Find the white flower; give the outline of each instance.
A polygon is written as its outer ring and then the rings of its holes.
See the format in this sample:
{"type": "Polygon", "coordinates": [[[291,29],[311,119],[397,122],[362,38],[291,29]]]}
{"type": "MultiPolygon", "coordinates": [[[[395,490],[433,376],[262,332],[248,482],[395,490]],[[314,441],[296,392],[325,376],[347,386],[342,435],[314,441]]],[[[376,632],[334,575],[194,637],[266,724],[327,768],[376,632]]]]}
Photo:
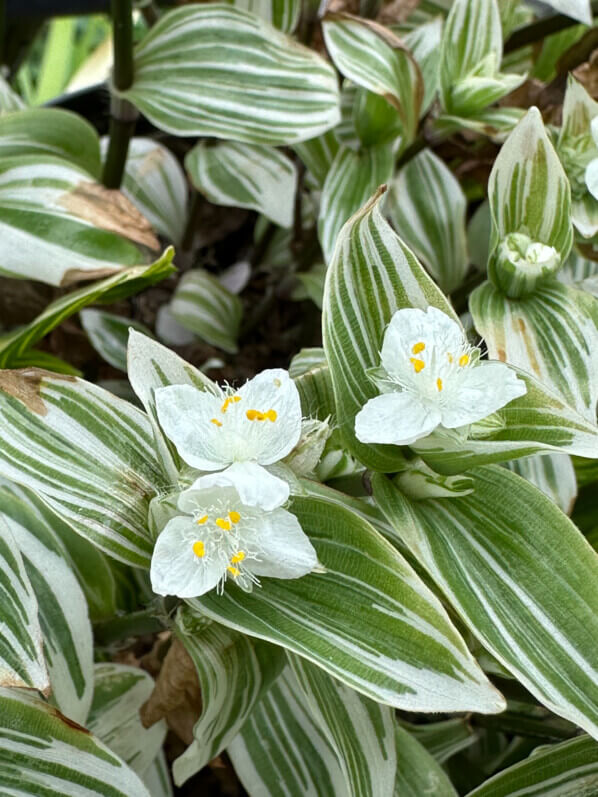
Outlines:
{"type": "MultiPolygon", "coordinates": [[[[588,163],[585,172],[585,182],[588,189],[594,198],[598,199],[598,158],[595,158],[588,163]]],[[[591,121],[591,132],[595,145],[598,146],[598,115],[591,121]]]]}
{"type": "Polygon", "coordinates": [[[198,489],[198,481],[179,496],[178,507],[185,514],[171,519],[158,537],[152,557],[150,574],[153,591],[161,595],[176,595],[182,598],[197,597],[217,587],[221,593],[226,580],[230,579],[246,591],[250,591],[260,576],[288,579],[300,577],[310,572],[317,564],[316,552],[293,514],[279,507],[268,513],[257,507],[244,504],[230,478],[227,486],[198,489]]]}
{"type": "Polygon", "coordinates": [[[286,482],[268,472],[264,467],[283,459],[298,443],[301,433],[301,408],[299,394],[287,371],[280,369],[271,369],[262,372],[237,390],[216,388],[217,394],[199,390],[189,385],[173,385],[158,389],[155,394],[158,419],[163,430],[176,447],[181,458],[189,465],[202,471],[224,471],[223,474],[211,473],[198,480],[197,487],[204,488],[229,483],[228,478],[234,476],[235,486],[244,505],[255,506],[268,510],[278,507],[288,499],[289,488],[286,482]],[[220,476],[226,476],[224,483],[220,476]]]}
{"type": "Polygon", "coordinates": [[[385,332],[381,355],[381,367],[373,378],[385,393],[368,401],[356,417],[355,432],[360,442],[406,445],[428,435],[440,425],[452,429],[479,421],[526,392],[526,386],[506,364],[497,361],[483,362],[479,360],[479,350],[470,346],[459,324],[437,308],[429,307],[427,312],[417,309],[403,309],[395,312],[385,332]]]}

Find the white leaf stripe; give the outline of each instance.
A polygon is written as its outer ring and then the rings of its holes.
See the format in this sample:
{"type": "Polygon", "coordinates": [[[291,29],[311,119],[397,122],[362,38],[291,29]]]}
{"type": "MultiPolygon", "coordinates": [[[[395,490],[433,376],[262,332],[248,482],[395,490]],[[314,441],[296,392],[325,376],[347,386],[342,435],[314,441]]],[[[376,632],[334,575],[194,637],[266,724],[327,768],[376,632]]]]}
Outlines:
{"type": "Polygon", "coordinates": [[[33,489],[77,531],[110,555],[135,566],[148,566],[152,548],[147,529],[147,511],[150,498],[164,483],[159,464],[156,460],[150,426],[144,414],[128,403],[99,388],[80,380],[66,379],[32,369],[22,372],[11,372],[15,375],[0,384],[0,471],[5,476],[33,489]],[[31,408],[10,393],[33,398],[31,408]]]}
{"type": "Polygon", "coordinates": [[[233,0],[232,4],[236,7],[250,12],[262,18],[280,30],[287,33],[292,33],[298,24],[301,11],[301,5],[300,0],[233,0]]]}
{"type": "Polygon", "coordinates": [[[473,633],[492,654],[520,680],[523,685],[547,707],[598,737],[598,659],[593,641],[598,633],[598,597],[593,587],[598,577],[598,557],[569,519],[538,490],[508,470],[491,466],[471,471],[476,490],[466,498],[409,502],[384,477],[374,476],[375,498],[418,558],[473,633]]]}
{"type": "Polygon", "coordinates": [[[126,372],[127,368],[126,356],[129,331],[132,328],[146,335],[151,335],[150,331],[142,324],[125,317],[119,316],[96,309],[86,309],[80,312],[81,325],[87,334],[93,347],[105,360],[116,368],[126,372]]]}
{"type": "Polygon", "coordinates": [[[208,6],[180,8],[166,13],[144,38],[135,51],[135,81],[131,89],[123,94],[160,128],[178,135],[205,135],[271,145],[288,144],[314,137],[333,127],[339,120],[339,103],[337,79],[333,69],[321,58],[254,15],[231,6],[212,4],[208,6]]]}
{"type": "Polygon", "coordinates": [[[438,763],[443,763],[455,754],[477,742],[477,736],[466,718],[454,718],[437,722],[421,724],[415,724],[404,721],[400,723],[405,730],[425,747],[438,763]]]}
{"type": "Polygon", "coordinates": [[[64,797],[150,797],[149,793],[137,776],[101,742],[88,731],[62,715],[53,707],[23,690],[0,689],[0,785],[3,794],[15,797],[38,797],[42,794],[64,797]]]}
{"type": "Polygon", "coordinates": [[[0,684],[7,686],[32,687],[45,692],[49,690],[49,680],[43,652],[42,634],[38,617],[38,606],[35,594],[26,572],[19,548],[5,519],[0,515],[0,684]]]}
{"type": "Polygon", "coordinates": [[[204,141],[195,146],[184,160],[194,185],[212,202],[216,204],[253,209],[280,226],[290,228],[293,222],[295,195],[297,187],[297,173],[295,165],[287,156],[273,148],[261,145],[236,142],[213,143],[204,141]]]}
{"type": "Polygon", "coordinates": [[[336,755],[305,707],[304,701],[299,698],[299,686],[293,673],[287,668],[254,710],[240,733],[229,746],[227,751],[241,781],[251,797],[264,797],[271,794],[280,797],[349,797],[336,755]]]}
{"type": "Polygon", "coordinates": [[[502,709],[502,698],[486,680],[451,624],[441,605],[397,552],[363,519],[346,509],[313,498],[295,498],[291,507],[315,547],[326,572],[284,582],[276,579],[264,579],[261,587],[248,595],[233,587],[220,596],[209,594],[189,602],[208,616],[230,627],[273,642],[305,657],[348,685],[377,701],[409,710],[440,711],[459,711],[467,707],[487,714],[502,709]],[[343,609],[349,605],[354,609],[349,616],[343,609]]]}
{"type": "Polygon", "coordinates": [[[294,149],[307,168],[319,188],[323,187],[324,181],[339,148],[339,143],[334,131],[329,131],[318,137],[295,145],[294,149]]]}
{"type": "Polygon", "coordinates": [[[396,310],[403,307],[420,307],[424,309],[431,304],[453,316],[452,309],[443,295],[422,268],[413,254],[394,233],[379,211],[380,195],[376,195],[348,221],[340,232],[326,278],[323,306],[323,340],[336,398],[337,420],[345,441],[364,464],[375,469],[397,470],[397,463],[402,460],[399,450],[388,447],[360,444],[354,436],[354,418],[366,401],[378,393],[366,374],[366,370],[379,365],[379,353],[385,328],[396,310]]]}
{"type": "Polygon", "coordinates": [[[565,514],[571,514],[577,493],[577,486],[575,470],[572,463],[571,457],[564,454],[544,454],[513,461],[506,464],[508,468],[529,481],[555,502],[565,514]]]}
{"type": "Polygon", "coordinates": [[[175,760],[173,767],[174,782],[180,786],[226,748],[236,736],[254,709],[264,690],[279,673],[284,665],[284,656],[281,650],[197,616],[187,607],[179,611],[175,632],[193,661],[196,668],[202,699],[202,712],[193,729],[194,740],[184,753],[175,760]]]}
{"type": "Polygon", "coordinates": [[[202,269],[195,269],[186,273],[180,281],[170,303],[170,310],[177,322],[207,342],[224,350],[233,353],[237,351],[237,341],[242,315],[242,304],[240,298],[229,291],[214,277],[202,269]]]}

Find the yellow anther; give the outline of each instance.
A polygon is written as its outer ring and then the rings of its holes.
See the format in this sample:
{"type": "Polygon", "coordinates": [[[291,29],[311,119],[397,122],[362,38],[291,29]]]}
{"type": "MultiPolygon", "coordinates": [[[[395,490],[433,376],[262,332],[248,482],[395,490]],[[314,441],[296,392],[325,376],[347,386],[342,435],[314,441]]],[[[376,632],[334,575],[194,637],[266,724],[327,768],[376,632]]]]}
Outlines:
{"type": "Polygon", "coordinates": [[[233,395],[235,396],[230,396],[226,398],[221,407],[221,412],[225,414],[227,410],[231,403],[236,403],[240,401],[241,397],[237,395],[233,395]]]}
{"type": "Polygon", "coordinates": [[[246,417],[251,421],[257,420],[258,421],[263,421],[268,420],[272,422],[275,422],[277,418],[277,414],[274,409],[270,409],[266,412],[262,412],[258,410],[254,409],[250,409],[246,411],[246,417]]]}
{"type": "Polygon", "coordinates": [[[241,401],[241,396],[235,395],[232,397],[232,401],[235,403],[241,401]]]}
{"type": "Polygon", "coordinates": [[[231,564],[236,564],[243,561],[245,558],[245,554],[243,551],[239,551],[238,553],[234,555],[231,559],[231,564]]]}
{"type": "Polygon", "coordinates": [[[210,422],[218,427],[221,427],[222,425],[222,424],[218,419],[214,418],[212,418],[210,422]]]}
{"type": "Polygon", "coordinates": [[[280,388],[282,384],[281,380],[279,378],[275,378],[273,381],[274,385],[278,388],[280,388]]]}
{"type": "Polygon", "coordinates": [[[273,409],[269,409],[265,414],[265,418],[272,422],[275,422],[277,418],[277,414],[275,410],[273,409]]]}
{"type": "Polygon", "coordinates": [[[425,365],[424,361],[420,359],[414,358],[410,358],[410,361],[413,365],[415,372],[418,373],[424,369],[425,365]]]}
{"type": "Polygon", "coordinates": [[[439,392],[442,391],[443,387],[443,383],[441,378],[437,378],[436,382],[437,388],[439,392]]]}
{"type": "Polygon", "coordinates": [[[231,522],[235,524],[239,522],[241,518],[241,514],[236,511],[231,511],[227,514],[231,522]]]}
{"type": "Polygon", "coordinates": [[[227,568],[228,572],[230,572],[234,578],[237,578],[240,574],[240,570],[237,568],[232,566],[228,566],[227,568]]]}
{"type": "Polygon", "coordinates": [[[453,355],[450,353],[447,354],[449,363],[451,363],[452,364],[454,360],[453,355]]]}
{"type": "Polygon", "coordinates": [[[204,557],[205,553],[205,547],[203,541],[197,541],[193,544],[192,548],[195,555],[200,558],[204,557]]]}
{"type": "Polygon", "coordinates": [[[464,354],[460,357],[459,362],[459,366],[462,367],[466,366],[469,362],[470,358],[468,354],[464,354]]]}
{"type": "Polygon", "coordinates": [[[196,521],[198,525],[202,525],[206,523],[208,519],[208,515],[207,514],[203,516],[196,521]]]}
{"type": "Polygon", "coordinates": [[[247,419],[251,421],[257,420],[261,419],[258,417],[262,415],[258,410],[252,409],[250,409],[246,411],[246,415],[247,419]]]}
{"type": "Polygon", "coordinates": [[[228,520],[220,517],[215,520],[217,526],[223,530],[228,531],[232,530],[231,529],[231,522],[228,520]]]}
{"type": "Polygon", "coordinates": [[[412,348],[412,353],[417,355],[418,354],[425,350],[426,346],[424,342],[417,342],[412,348]]]}

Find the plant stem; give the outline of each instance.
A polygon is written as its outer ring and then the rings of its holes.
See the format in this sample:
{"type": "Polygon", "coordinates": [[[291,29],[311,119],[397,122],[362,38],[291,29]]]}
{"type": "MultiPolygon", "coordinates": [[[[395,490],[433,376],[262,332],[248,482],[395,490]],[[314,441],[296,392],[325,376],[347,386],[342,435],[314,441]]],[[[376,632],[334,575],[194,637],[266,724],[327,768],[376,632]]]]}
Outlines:
{"type": "MultiPolygon", "coordinates": [[[[530,44],[541,41],[548,36],[566,29],[572,26],[580,24],[577,20],[563,14],[556,14],[535,21],[513,32],[513,33],[505,43],[504,48],[504,54],[509,53],[530,44]]],[[[594,0],[591,5],[591,9],[593,15],[598,13],[598,1],[594,0]]]]}
{"type": "Polygon", "coordinates": [[[151,634],[165,629],[165,625],[156,614],[156,608],[153,607],[95,623],[93,628],[95,640],[98,645],[107,645],[130,637],[151,634]]]}
{"type": "MultiPolygon", "coordinates": [[[[127,101],[113,95],[111,102],[111,116],[109,134],[109,144],[103,174],[103,184],[109,188],[119,188],[121,184],[130,140],[134,132],[138,111],[127,101]]],[[[134,73],[133,56],[133,37],[132,0],[111,0],[111,10],[113,25],[114,59],[113,84],[116,91],[125,91],[132,85],[134,73]]]]}

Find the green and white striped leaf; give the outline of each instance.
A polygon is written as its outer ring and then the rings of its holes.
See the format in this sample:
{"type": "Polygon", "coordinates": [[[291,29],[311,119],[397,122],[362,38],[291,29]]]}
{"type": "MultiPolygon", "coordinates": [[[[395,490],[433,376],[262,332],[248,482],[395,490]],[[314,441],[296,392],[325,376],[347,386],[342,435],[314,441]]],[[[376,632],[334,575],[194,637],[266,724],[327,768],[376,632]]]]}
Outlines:
{"type": "Polygon", "coordinates": [[[49,332],[78,311],[92,303],[113,303],[154,284],[163,279],[174,271],[172,260],[175,251],[169,247],[159,259],[150,265],[136,266],[122,270],[117,274],[74,291],[61,297],[47,306],[44,311],[31,322],[13,331],[0,336],[0,368],[17,367],[25,357],[37,354],[28,350],[49,332]]]}
{"type": "Polygon", "coordinates": [[[298,389],[301,399],[302,412],[304,417],[313,417],[323,421],[335,414],[335,402],[332,382],[328,366],[325,361],[315,365],[306,372],[295,378],[295,383],[298,389]]]}
{"type": "Polygon", "coordinates": [[[499,71],[502,58],[502,31],[499,11],[496,0],[454,0],[444,26],[440,52],[440,83],[442,106],[448,113],[457,116],[467,117],[489,106],[523,82],[524,76],[503,73],[499,71]]]}
{"type": "Polygon", "coordinates": [[[476,134],[486,136],[498,142],[503,141],[524,116],[524,110],[516,107],[500,106],[496,107],[490,107],[464,117],[445,113],[439,115],[434,124],[434,129],[440,137],[447,137],[462,130],[467,130],[476,134]]]}
{"type": "Polygon", "coordinates": [[[0,76],[0,116],[15,111],[21,110],[26,107],[25,103],[18,93],[14,91],[4,77],[0,76]]]}
{"type": "Polygon", "coordinates": [[[318,223],[318,234],[326,262],[329,262],[333,254],[338,234],[345,223],[371,196],[379,186],[387,182],[392,174],[394,163],[393,145],[387,143],[357,151],[341,145],[326,177],[322,191],[318,223]]]}
{"type": "Polygon", "coordinates": [[[299,44],[254,14],[226,5],[211,4],[176,9],[164,14],[134,50],[135,79],[131,88],[119,95],[131,101],[159,128],[179,136],[208,136],[269,145],[287,145],[314,137],[334,127],[339,120],[339,99],[337,79],[332,67],[313,51],[299,44]]]}
{"type": "Polygon", "coordinates": [[[374,702],[332,678],[320,668],[309,662],[294,655],[289,655],[290,664],[313,719],[337,755],[347,786],[346,792],[353,797],[390,797],[394,794],[397,769],[397,751],[395,741],[395,726],[394,711],[389,707],[374,702]]]}
{"type": "MultiPolygon", "coordinates": [[[[177,245],[181,243],[187,219],[187,210],[188,188],[185,174],[178,161],[169,149],[153,139],[145,138],[132,138],[130,142],[121,189],[122,193],[131,201],[152,225],[156,231],[177,245]]],[[[103,138],[101,142],[102,154],[105,158],[109,139],[103,138]]]]}
{"type": "Polygon", "coordinates": [[[144,261],[144,256],[129,238],[152,248],[159,248],[148,223],[120,192],[110,192],[98,185],[87,171],[63,159],[47,155],[21,155],[3,158],[0,165],[0,273],[22,279],[34,279],[54,285],[66,286],[81,280],[103,277],[144,261]],[[118,231],[130,236],[125,239],[118,231]]]}
{"type": "Polygon", "coordinates": [[[243,9],[265,20],[276,28],[286,33],[292,33],[295,29],[299,21],[301,10],[301,4],[300,0],[231,0],[232,4],[237,8],[243,9]]]}
{"type": "Polygon", "coordinates": [[[319,347],[313,347],[311,348],[302,348],[291,360],[289,367],[289,375],[295,380],[313,369],[327,364],[325,354],[323,348],[319,347]]]}
{"type": "Polygon", "coordinates": [[[280,673],[285,663],[284,654],[280,649],[195,615],[187,606],[179,611],[175,632],[193,661],[197,671],[202,703],[202,713],[193,730],[194,740],[184,753],[175,760],[173,767],[174,782],[180,786],[224,750],[239,732],[263,694],[280,673]]]}
{"type": "Polygon", "coordinates": [[[545,0],[545,4],[550,6],[558,12],[570,17],[586,25],[592,25],[592,9],[590,4],[590,0],[545,0]]]}
{"type": "Polygon", "coordinates": [[[43,527],[45,531],[52,534],[56,541],[68,554],[69,566],[75,574],[84,593],[91,620],[95,621],[116,615],[116,587],[113,573],[104,554],[90,542],[75,532],[71,526],[61,519],[59,515],[48,507],[32,490],[0,477],[0,486],[3,492],[7,492],[19,499],[36,516],[36,527],[43,527]]]}
{"type": "Polygon", "coordinates": [[[99,138],[95,129],[86,120],[74,113],[56,108],[32,108],[12,113],[2,114],[0,118],[0,158],[30,155],[45,156],[56,156],[85,171],[95,179],[99,179],[101,170],[99,138]]]}
{"type": "Polygon", "coordinates": [[[428,110],[439,89],[440,79],[439,64],[443,22],[441,16],[437,16],[406,33],[403,38],[404,43],[418,64],[421,72],[424,88],[421,110],[421,116],[428,110]]]}
{"type": "Polygon", "coordinates": [[[32,489],[77,532],[111,556],[133,566],[149,566],[153,546],[146,527],[149,502],[155,491],[164,487],[164,478],[155,453],[151,427],[146,415],[128,403],[87,382],[34,369],[18,371],[0,371],[0,474],[32,489]]]}
{"type": "Polygon", "coordinates": [[[424,87],[421,72],[416,61],[400,40],[387,28],[374,22],[342,13],[335,13],[326,15],[322,24],[325,43],[331,58],[341,73],[356,84],[385,98],[397,111],[401,119],[403,131],[402,146],[412,141],[416,132],[422,104],[424,87]]]}
{"type": "Polygon", "coordinates": [[[100,739],[136,773],[140,776],[144,776],[161,749],[167,730],[165,721],[161,720],[147,729],[142,725],[139,712],[144,703],[149,699],[154,687],[154,681],[147,672],[139,668],[111,662],[95,664],[95,685],[92,704],[87,726],[92,733],[100,739]]]}
{"type": "Polygon", "coordinates": [[[190,602],[202,612],[225,625],[280,645],[310,660],[344,683],[378,702],[414,711],[450,711],[473,710],[485,713],[501,711],[504,704],[501,695],[489,684],[450,622],[442,606],[401,556],[374,529],[368,522],[348,509],[320,499],[296,497],[291,507],[316,549],[326,573],[314,573],[295,580],[264,579],[260,588],[248,594],[232,585],[221,596],[212,592],[190,602]]]}
{"type": "Polygon", "coordinates": [[[510,300],[487,282],[477,288],[470,296],[470,308],[477,331],[484,338],[490,359],[500,359],[531,374],[550,390],[558,395],[582,416],[595,424],[598,393],[598,300],[587,293],[554,280],[538,288],[531,296],[516,301],[510,300]]]}
{"type": "Polygon", "coordinates": [[[419,307],[424,309],[431,304],[454,317],[448,301],[423,269],[413,254],[397,236],[383,217],[380,210],[381,196],[379,192],[345,224],[338,237],[333,257],[328,270],[323,303],[323,340],[335,394],[337,422],[348,447],[367,467],[388,472],[400,469],[403,458],[398,447],[360,444],[354,433],[354,418],[364,404],[378,392],[366,373],[367,369],[379,366],[379,354],[385,329],[395,311],[404,307],[419,307]]]}
{"type": "Polygon", "coordinates": [[[157,757],[143,775],[143,781],[152,797],[174,797],[174,793],[169,774],[169,769],[164,750],[161,750],[157,757]]]}
{"type": "Polygon", "coordinates": [[[194,186],[212,202],[219,205],[248,208],[256,211],[282,227],[290,228],[293,222],[295,195],[297,188],[297,171],[294,163],[280,151],[264,145],[235,142],[217,142],[201,141],[186,155],[185,164],[194,186]]]}
{"type": "Polygon", "coordinates": [[[322,188],[326,177],[331,167],[339,148],[339,142],[334,131],[328,131],[320,136],[295,145],[293,148],[308,170],[308,177],[312,178],[317,188],[322,188]]]}
{"type": "Polygon", "coordinates": [[[256,707],[238,735],[229,746],[227,750],[237,774],[250,797],[264,797],[271,794],[280,797],[349,797],[337,757],[308,710],[295,677],[288,667],[256,707]]]}
{"type": "Polygon", "coordinates": [[[4,794],[22,797],[39,797],[43,794],[73,797],[150,797],[149,793],[137,775],[104,744],[84,728],[61,714],[58,710],[24,690],[0,689],[0,788],[4,794]]]}
{"type": "Polygon", "coordinates": [[[232,353],[237,352],[237,338],[239,333],[243,310],[242,303],[239,297],[229,291],[213,276],[203,269],[194,269],[182,275],[169,306],[171,313],[177,322],[203,340],[225,351],[232,353]]]}
{"type": "Polygon", "coordinates": [[[152,333],[142,324],[133,320],[95,309],[87,309],[80,312],[81,325],[88,335],[93,347],[108,363],[121,370],[127,372],[127,347],[130,327],[141,333],[152,337],[152,333]]]}
{"type": "Polygon", "coordinates": [[[500,772],[469,793],[466,797],[514,797],[519,794],[523,797],[591,797],[595,794],[598,781],[598,745],[595,740],[587,736],[582,736],[558,744],[542,746],[533,751],[528,758],[500,772]]]}
{"type": "Polygon", "coordinates": [[[598,457],[598,428],[563,401],[561,397],[545,388],[525,372],[519,371],[517,376],[526,383],[527,391],[525,395],[511,402],[489,418],[470,427],[468,439],[460,440],[451,435],[436,433],[416,443],[413,447],[427,463],[440,473],[455,474],[480,465],[503,462],[541,452],[562,452],[593,459],[598,457]]]}
{"type": "Polygon", "coordinates": [[[533,484],[556,503],[565,514],[571,514],[577,493],[577,483],[575,471],[570,456],[563,454],[544,454],[517,460],[506,463],[507,467],[533,484]]]}
{"type": "Polygon", "coordinates": [[[598,632],[598,595],[594,586],[598,577],[598,556],[571,522],[542,492],[504,468],[490,466],[470,471],[476,490],[465,498],[409,502],[386,477],[374,473],[373,486],[377,503],[468,627],[490,653],[519,680],[544,706],[598,736],[598,654],[594,641],[598,632]]]}
{"type": "Polygon", "coordinates": [[[53,701],[63,713],[76,722],[85,723],[92,698],[93,688],[93,639],[85,597],[71,568],[68,554],[51,529],[39,522],[39,516],[17,497],[2,489],[0,493],[0,515],[9,528],[17,549],[21,554],[26,572],[36,597],[39,608],[39,618],[43,639],[44,654],[49,674],[53,701]]]}
{"type": "Polygon", "coordinates": [[[459,717],[441,721],[423,724],[416,724],[401,720],[401,727],[424,746],[437,762],[441,764],[457,753],[467,748],[477,741],[477,736],[466,718],[459,717]]]}
{"type": "Polygon", "coordinates": [[[457,793],[445,772],[439,764],[419,741],[396,723],[395,730],[397,757],[397,777],[394,797],[457,797],[457,793]]]}
{"type": "Polygon", "coordinates": [[[425,150],[403,167],[391,184],[387,206],[388,214],[397,233],[412,249],[444,292],[450,293],[461,284],[469,265],[465,220],[467,201],[459,183],[441,159],[429,150],[425,150]]]}
{"type": "Polygon", "coordinates": [[[27,574],[18,545],[15,541],[7,521],[0,514],[0,598],[0,685],[10,687],[32,687],[47,694],[50,689],[49,678],[43,652],[42,632],[38,615],[38,605],[35,594],[27,574]]]}

